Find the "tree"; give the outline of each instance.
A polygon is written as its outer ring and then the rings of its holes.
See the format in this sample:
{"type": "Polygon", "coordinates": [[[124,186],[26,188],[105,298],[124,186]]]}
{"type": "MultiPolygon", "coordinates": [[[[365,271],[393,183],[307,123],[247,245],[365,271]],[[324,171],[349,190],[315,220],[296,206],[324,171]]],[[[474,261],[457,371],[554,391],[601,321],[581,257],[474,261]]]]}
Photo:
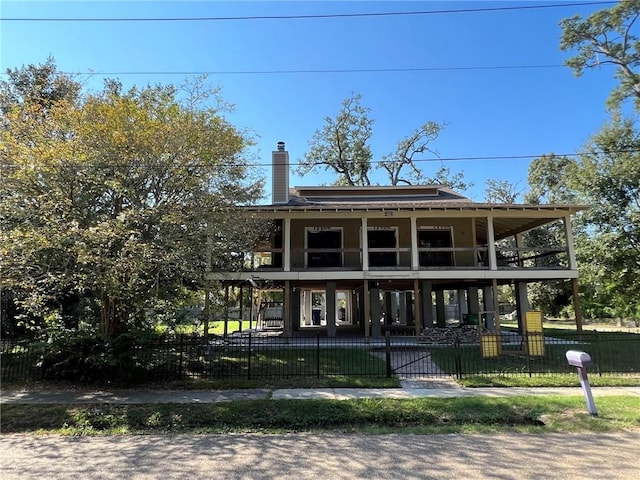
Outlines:
{"type": "Polygon", "coordinates": [[[525,196],[526,203],[539,204],[572,203],[576,201],[576,195],[571,181],[576,162],[572,159],[566,156],[558,156],[552,153],[533,160],[528,169],[528,182],[530,190],[525,196]]]}
{"type": "Polygon", "coordinates": [[[565,64],[572,68],[577,76],[581,76],[584,70],[608,64],[616,65],[616,76],[620,83],[612,92],[609,101],[609,105],[614,108],[620,105],[625,99],[634,98],[635,108],[640,109],[640,74],[637,70],[640,65],[640,40],[634,33],[640,13],[640,0],[624,0],[612,8],[596,12],[585,19],[578,15],[562,20],[560,24],[563,30],[560,45],[562,50],[572,50],[577,49],[577,54],[567,60],[565,64]]]}
{"type": "MultiPolygon", "coordinates": [[[[353,94],[342,102],[342,107],[335,119],[326,116],[324,127],[315,132],[309,144],[311,148],[300,162],[297,172],[304,176],[320,167],[338,174],[337,185],[362,186],[370,185],[369,173],[372,169],[372,153],[368,143],[372,133],[373,120],[369,118],[370,109],[360,105],[361,95],[353,94]]],[[[415,130],[412,134],[398,142],[395,153],[383,156],[375,167],[386,171],[391,185],[406,184],[441,184],[456,190],[465,190],[473,185],[464,181],[464,175],[460,172],[452,174],[450,169],[442,165],[432,177],[424,176],[422,171],[415,164],[415,156],[427,152],[437,155],[430,145],[438,136],[445,124],[430,121],[415,130]]]]}
{"type": "Polygon", "coordinates": [[[520,193],[517,189],[517,183],[513,184],[507,181],[503,181],[490,179],[486,183],[486,201],[490,203],[500,203],[511,204],[515,203],[520,194],[520,193]]]}
{"type": "Polygon", "coordinates": [[[583,215],[588,226],[581,242],[579,253],[586,263],[597,263],[602,268],[594,272],[599,278],[593,279],[607,291],[618,315],[640,316],[640,280],[637,274],[640,269],[640,135],[633,121],[615,116],[610,123],[595,134],[582,153],[575,174],[574,186],[584,201],[592,207],[583,215]]]}
{"type": "Polygon", "coordinates": [[[429,152],[437,156],[437,153],[429,148],[429,144],[436,139],[444,125],[431,121],[426,123],[416,130],[409,136],[399,141],[396,150],[394,154],[384,156],[378,165],[388,173],[391,185],[419,183],[423,180],[422,171],[414,164],[414,156],[425,152],[429,152]],[[405,167],[410,171],[407,177],[400,176],[405,167]]]}
{"type": "Polygon", "coordinates": [[[324,127],[316,131],[309,143],[310,149],[301,161],[297,170],[299,174],[305,175],[319,168],[326,170],[332,170],[339,175],[337,183],[352,186],[357,185],[370,186],[368,175],[371,168],[371,162],[372,154],[368,142],[372,134],[373,121],[368,116],[370,109],[360,105],[361,98],[360,94],[353,94],[342,102],[341,110],[335,118],[326,117],[324,127]]]}
{"type": "Polygon", "coordinates": [[[29,65],[21,68],[7,69],[8,80],[0,83],[0,113],[5,114],[17,105],[30,105],[33,111],[44,115],[54,104],[63,101],[73,104],[79,97],[81,85],[70,76],[58,71],[53,58],[49,57],[43,65],[29,65]]]}
{"type": "MultiPolygon", "coordinates": [[[[207,231],[216,231],[218,246],[213,255],[240,250],[252,240],[245,223],[239,220],[235,205],[249,203],[260,197],[262,183],[252,176],[244,150],[250,141],[224,119],[221,112],[207,102],[211,97],[203,96],[198,104],[189,104],[173,85],[123,91],[117,82],[109,82],[102,92],[70,101],[66,95],[49,102],[46,113],[36,120],[28,113],[34,110],[34,99],[28,95],[7,107],[0,132],[3,181],[0,185],[0,255],[3,259],[3,284],[15,292],[23,309],[36,317],[54,318],[65,298],[72,296],[88,302],[98,309],[104,333],[113,337],[144,318],[144,312],[156,299],[176,299],[185,288],[193,289],[201,285],[207,260],[207,231]]],[[[60,75],[46,64],[33,78],[60,75]]],[[[13,79],[25,77],[22,73],[3,83],[3,91],[14,90],[13,79]]],[[[47,78],[45,84],[59,85],[57,78],[47,78]]],[[[37,73],[38,67],[30,66],[23,70],[37,73]]]]}

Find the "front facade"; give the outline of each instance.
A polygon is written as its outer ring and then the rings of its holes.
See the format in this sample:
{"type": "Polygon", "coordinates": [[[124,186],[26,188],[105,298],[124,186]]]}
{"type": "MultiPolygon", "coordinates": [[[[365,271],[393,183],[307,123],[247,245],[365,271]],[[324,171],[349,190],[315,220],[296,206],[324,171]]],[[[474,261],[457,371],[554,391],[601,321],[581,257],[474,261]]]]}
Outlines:
{"type": "Polygon", "coordinates": [[[273,154],[274,171],[273,204],[251,208],[256,215],[273,222],[274,233],[268,242],[247,253],[244,271],[211,271],[210,278],[260,291],[278,291],[282,307],[282,327],[286,336],[299,332],[321,330],[331,337],[345,332],[379,337],[385,330],[419,334],[426,328],[446,326],[453,318],[459,323],[479,323],[491,331],[499,328],[498,316],[501,312],[497,301],[499,285],[513,285],[519,319],[528,309],[527,284],[533,282],[572,281],[576,292],[578,277],[570,225],[570,216],[584,207],[568,205],[510,205],[475,203],[442,185],[351,187],[298,187],[288,189],[288,155],[282,143],[273,154]],[[559,245],[527,245],[527,231],[557,222],[565,238],[559,245]]]}

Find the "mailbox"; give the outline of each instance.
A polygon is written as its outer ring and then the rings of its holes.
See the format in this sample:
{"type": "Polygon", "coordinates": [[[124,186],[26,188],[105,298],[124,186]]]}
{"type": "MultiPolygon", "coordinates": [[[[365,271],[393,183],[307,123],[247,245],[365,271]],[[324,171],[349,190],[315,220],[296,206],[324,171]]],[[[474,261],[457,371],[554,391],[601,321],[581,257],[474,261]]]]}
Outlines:
{"type": "Polygon", "coordinates": [[[566,351],[566,357],[569,364],[570,365],[581,368],[587,368],[591,363],[591,359],[590,355],[585,352],[578,351],[572,350],[566,351]]]}
{"type": "Polygon", "coordinates": [[[597,412],[587,374],[587,368],[591,363],[591,356],[585,352],[573,350],[566,351],[566,357],[569,365],[577,367],[579,377],[589,413],[593,416],[597,416],[597,412]]]}

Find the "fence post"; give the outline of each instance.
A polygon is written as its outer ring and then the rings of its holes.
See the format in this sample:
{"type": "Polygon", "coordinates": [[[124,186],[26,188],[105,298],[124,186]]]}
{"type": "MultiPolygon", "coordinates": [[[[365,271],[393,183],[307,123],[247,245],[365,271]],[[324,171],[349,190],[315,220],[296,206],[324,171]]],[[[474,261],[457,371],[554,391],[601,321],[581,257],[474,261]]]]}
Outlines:
{"type": "Polygon", "coordinates": [[[525,351],[527,370],[528,374],[530,378],[532,377],[531,364],[531,360],[529,344],[529,333],[526,329],[523,336],[524,338],[525,351]]]}
{"type": "Polygon", "coordinates": [[[462,374],[463,376],[462,369],[461,355],[460,346],[460,340],[456,337],[454,341],[454,347],[455,355],[454,359],[456,376],[457,379],[462,379],[462,374]]]}
{"type": "Polygon", "coordinates": [[[392,374],[391,353],[391,347],[390,332],[386,330],[385,335],[385,346],[386,368],[386,374],[387,378],[391,378],[392,374]]]}
{"type": "Polygon", "coordinates": [[[251,378],[251,366],[252,346],[252,336],[251,332],[249,332],[248,337],[248,348],[247,369],[247,379],[250,380],[251,378]]]}
{"type": "Polygon", "coordinates": [[[599,376],[602,376],[602,371],[600,363],[601,356],[601,352],[600,337],[597,330],[594,330],[595,341],[596,345],[596,349],[595,360],[596,370],[599,376]]]}
{"type": "Polygon", "coordinates": [[[320,376],[320,333],[318,330],[316,333],[316,353],[317,351],[316,360],[316,369],[317,377],[319,380],[320,376]]]}

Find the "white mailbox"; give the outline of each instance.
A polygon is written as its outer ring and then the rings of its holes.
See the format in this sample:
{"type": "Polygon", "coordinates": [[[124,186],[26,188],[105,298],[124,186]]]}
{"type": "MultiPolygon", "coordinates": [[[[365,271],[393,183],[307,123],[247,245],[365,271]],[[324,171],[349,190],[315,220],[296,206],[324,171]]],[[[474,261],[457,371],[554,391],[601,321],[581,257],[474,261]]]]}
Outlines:
{"type": "Polygon", "coordinates": [[[581,368],[587,368],[591,363],[591,359],[590,355],[585,352],[573,350],[566,351],[566,357],[569,364],[570,365],[581,368]]]}
{"type": "Polygon", "coordinates": [[[584,394],[589,413],[593,416],[597,416],[597,412],[587,374],[587,368],[591,363],[591,358],[589,354],[585,352],[573,350],[566,351],[566,357],[569,365],[577,367],[578,374],[580,379],[581,386],[584,394]]]}

